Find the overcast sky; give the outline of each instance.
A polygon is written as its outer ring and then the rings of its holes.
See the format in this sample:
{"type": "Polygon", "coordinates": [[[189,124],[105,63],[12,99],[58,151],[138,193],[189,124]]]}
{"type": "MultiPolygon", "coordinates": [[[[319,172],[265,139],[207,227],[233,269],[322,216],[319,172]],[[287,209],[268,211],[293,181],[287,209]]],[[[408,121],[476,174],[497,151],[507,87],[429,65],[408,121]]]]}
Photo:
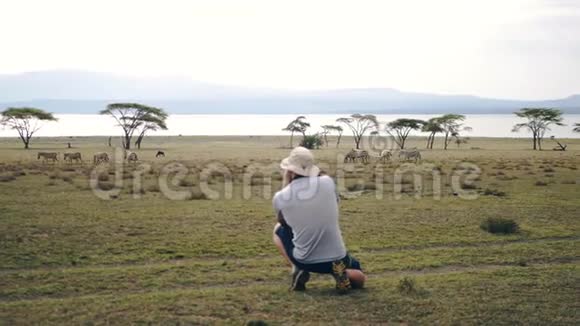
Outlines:
{"type": "Polygon", "coordinates": [[[435,0],[321,1],[311,0],[187,1],[101,0],[97,1],[67,0],[0,0],[0,73],[61,69],[76,69],[145,76],[184,75],[200,81],[234,85],[302,89],[387,87],[410,91],[471,94],[490,97],[532,99],[557,98],[580,92],[580,0],[435,0]]]}

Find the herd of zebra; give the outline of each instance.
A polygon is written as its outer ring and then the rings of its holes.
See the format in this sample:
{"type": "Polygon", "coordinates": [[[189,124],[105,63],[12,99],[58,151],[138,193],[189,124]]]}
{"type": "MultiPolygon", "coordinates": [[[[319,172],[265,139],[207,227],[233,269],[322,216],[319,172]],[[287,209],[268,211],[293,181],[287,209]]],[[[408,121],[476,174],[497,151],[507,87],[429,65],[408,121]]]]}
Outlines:
{"type": "MultiPolygon", "coordinates": [[[[42,163],[46,163],[50,162],[54,163],[58,162],[59,152],[38,152],[37,159],[38,160],[42,159],[42,163]]],[[[68,152],[63,154],[63,160],[69,164],[76,163],[82,163],[82,156],[80,152],[68,152]]],[[[103,152],[98,152],[93,155],[93,163],[96,164],[106,163],[110,161],[109,153],[103,152]]],[[[124,151],[124,158],[127,162],[132,163],[136,163],[138,160],[138,155],[134,152],[124,151]]],[[[165,153],[162,151],[158,151],[155,158],[165,157],[165,153]]]]}
{"type": "MultiPolygon", "coordinates": [[[[355,162],[359,160],[363,163],[368,163],[371,156],[368,152],[369,151],[357,149],[353,149],[345,155],[344,162],[355,162]]],[[[421,159],[421,154],[418,150],[415,149],[411,150],[401,150],[398,155],[399,159],[409,160],[413,160],[416,162],[421,159]]],[[[393,150],[384,150],[377,156],[372,156],[374,158],[379,160],[383,162],[390,160],[393,156],[393,150]]]]}
{"type": "MultiPolygon", "coordinates": [[[[359,149],[352,149],[344,156],[344,162],[357,162],[357,160],[363,163],[368,163],[371,157],[372,157],[383,162],[389,161],[393,156],[393,150],[384,150],[377,156],[371,156],[368,151],[359,149]]],[[[418,160],[422,159],[421,154],[418,150],[414,149],[412,150],[401,150],[398,154],[399,159],[419,161],[418,160]]],[[[58,162],[59,153],[55,152],[38,152],[37,160],[42,159],[43,163],[52,162],[58,162]]],[[[69,152],[63,154],[63,160],[68,163],[82,163],[82,157],[80,152],[69,152]]],[[[110,160],[109,154],[105,152],[98,152],[93,155],[93,162],[95,165],[109,162],[110,160]]],[[[124,158],[129,163],[135,163],[139,160],[137,154],[134,152],[124,151],[124,158]]],[[[165,153],[159,150],[155,156],[156,158],[165,157],[165,153]]]]}

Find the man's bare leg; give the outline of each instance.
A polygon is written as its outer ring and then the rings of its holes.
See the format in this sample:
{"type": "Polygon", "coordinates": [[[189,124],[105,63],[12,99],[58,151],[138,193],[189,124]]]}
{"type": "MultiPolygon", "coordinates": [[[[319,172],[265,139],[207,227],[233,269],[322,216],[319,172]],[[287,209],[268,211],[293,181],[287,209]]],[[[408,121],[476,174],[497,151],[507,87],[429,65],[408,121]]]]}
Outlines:
{"type": "Polygon", "coordinates": [[[288,266],[293,266],[293,265],[285,250],[284,246],[281,240],[276,233],[277,229],[281,227],[282,226],[278,223],[277,223],[274,228],[273,235],[273,241],[280,253],[285,259],[286,262],[288,266]]]}

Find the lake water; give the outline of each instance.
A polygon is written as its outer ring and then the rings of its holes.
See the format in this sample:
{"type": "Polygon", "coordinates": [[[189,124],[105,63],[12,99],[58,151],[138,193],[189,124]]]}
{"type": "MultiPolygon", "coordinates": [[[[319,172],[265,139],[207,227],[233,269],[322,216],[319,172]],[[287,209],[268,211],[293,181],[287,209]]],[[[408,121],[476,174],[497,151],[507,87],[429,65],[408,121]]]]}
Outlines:
{"type": "MultiPolygon", "coordinates": [[[[249,115],[173,115],[168,118],[167,122],[169,130],[152,132],[149,135],[288,135],[288,133],[280,130],[298,115],[249,115]]],[[[60,121],[43,124],[43,128],[38,131],[37,136],[99,136],[120,135],[120,131],[111,117],[98,115],[66,114],[55,115],[60,121]]],[[[523,121],[514,115],[481,114],[483,115],[467,115],[465,124],[473,128],[472,132],[465,132],[464,136],[477,137],[529,137],[528,133],[524,131],[516,133],[511,132],[513,125],[523,121]]],[[[566,127],[554,127],[546,136],[554,135],[560,138],[579,138],[580,134],[572,132],[572,124],[580,122],[580,114],[564,115],[566,127]]],[[[319,130],[321,125],[334,124],[336,119],[345,115],[319,114],[305,115],[312,126],[310,130],[313,133],[319,130]]],[[[390,115],[377,115],[380,122],[387,122],[403,117],[427,120],[434,115],[418,115],[408,114],[390,115]]],[[[0,137],[15,137],[17,132],[0,126],[0,137]]],[[[345,135],[350,135],[349,131],[345,129],[345,135]]]]}

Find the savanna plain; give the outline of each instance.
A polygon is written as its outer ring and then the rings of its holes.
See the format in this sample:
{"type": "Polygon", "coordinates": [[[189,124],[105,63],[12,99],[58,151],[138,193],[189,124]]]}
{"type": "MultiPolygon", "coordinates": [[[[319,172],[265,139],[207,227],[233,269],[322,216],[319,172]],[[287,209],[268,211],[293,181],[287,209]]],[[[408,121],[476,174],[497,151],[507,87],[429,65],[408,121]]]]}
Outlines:
{"type": "Polygon", "coordinates": [[[372,158],[369,163],[343,163],[342,157],[352,146],[353,140],[344,136],[338,149],[335,138],[329,139],[329,146],[313,151],[322,168],[337,180],[341,198],[341,226],[347,247],[361,262],[370,279],[365,289],[338,296],[331,276],[314,275],[305,292],[289,292],[289,270],[272,244],[272,229],[275,221],[270,198],[282,185],[278,162],[288,154],[289,137],[148,137],[144,143],[137,163],[111,162],[94,167],[91,156],[96,152],[114,152],[104,137],[36,138],[28,151],[15,139],[0,139],[0,325],[37,324],[260,324],[469,324],[578,325],[580,318],[580,139],[565,139],[568,151],[552,151],[548,139],[544,151],[532,151],[529,139],[472,138],[469,143],[443,150],[438,138],[434,150],[424,150],[424,139],[412,138],[407,146],[421,149],[422,159],[416,163],[400,161],[397,155],[385,163],[372,158]],[[518,224],[514,233],[491,233],[481,227],[489,219],[503,218],[518,224]],[[60,151],[60,162],[52,163],[37,160],[37,151],[60,151]],[[83,163],[63,163],[62,152],[81,151],[83,163]],[[166,157],[154,157],[159,150],[165,151],[166,157]]]}

